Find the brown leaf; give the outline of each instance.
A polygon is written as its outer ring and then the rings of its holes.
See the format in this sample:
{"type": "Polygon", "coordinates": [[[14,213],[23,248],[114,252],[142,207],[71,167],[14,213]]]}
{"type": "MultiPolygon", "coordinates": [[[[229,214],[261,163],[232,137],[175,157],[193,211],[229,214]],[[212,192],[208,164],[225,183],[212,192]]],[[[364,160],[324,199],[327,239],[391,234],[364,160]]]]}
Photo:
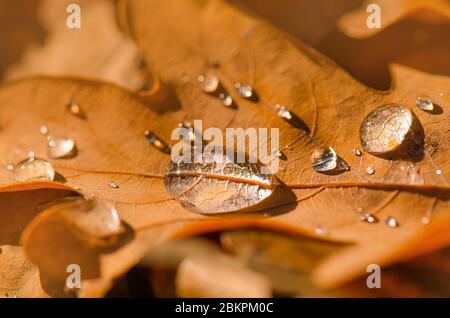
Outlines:
{"type": "Polygon", "coordinates": [[[33,189],[27,190],[23,188],[19,190],[13,187],[2,187],[0,190],[0,205],[2,208],[0,214],[0,297],[47,297],[48,290],[41,286],[41,281],[38,268],[27,259],[23,248],[19,246],[19,239],[23,230],[33,218],[41,212],[46,206],[71,194],[71,191],[65,190],[33,189]]]}
{"type": "Polygon", "coordinates": [[[264,298],[271,297],[271,290],[270,285],[265,277],[248,269],[242,264],[232,258],[223,255],[213,259],[207,256],[186,257],[181,263],[177,271],[176,281],[177,297],[184,297],[231,298],[235,297],[254,298],[264,298]]]}
{"type": "MultiPolygon", "coordinates": [[[[171,3],[129,1],[128,12],[131,32],[144,54],[146,61],[156,69],[163,80],[172,83],[176,88],[184,109],[188,110],[190,119],[203,119],[204,125],[222,128],[229,127],[280,127],[280,145],[291,145],[292,149],[285,149],[287,161],[278,176],[286,184],[294,189],[298,202],[286,202],[287,208],[296,210],[267,219],[264,224],[287,224],[305,229],[311,234],[318,227],[329,228],[334,239],[364,242],[357,254],[347,253],[347,261],[360,256],[364,261],[381,259],[379,255],[375,257],[375,245],[386,254],[389,246],[401,246],[421,232],[427,231],[420,221],[425,214],[433,212],[433,224],[448,223],[448,162],[445,158],[448,147],[446,126],[448,122],[448,78],[429,75],[398,66],[394,67],[395,87],[388,93],[374,91],[358,83],[321,55],[301,45],[296,47],[271,27],[255,18],[246,16],[222,1],[171,3]],[[353,149],[361,147],[358,132],[363,116],[378,107],[390,103],[399,103],[411,108],[420,121],[424,136],[425,150],[418,158],[408,156],[391,161],[368,154],[358,157],[353,154],[353,149]],[[337,152],[350,166],[350,171],[337,175],[316,174],[309,161],[316,143],[326,146],[331,144],[337,152]],[[217,73],[227,91],[233,96],[237,104],[237,110],[223,109],[219,100],[202,93],[196,82],[197,76],[208,71],[217,73]],[[315,143],[277,117],[266,105],[285,104],[308,125],[315,143]],[[251,83],[260,99],[257,103],[241,99],[235,95],[233,86],[234,82],[251,83]],[[430,95],[441,110],[433,116],[414,107],[416,98],[424,94],[430,95]],[[376,224],[359,223],[357,210],[376,214],[380,221],[376,224]],[[385,227],[384,220],[391,215],[395,216],[402,226],[396,229],[385,227]],[[372,167],[376,173],[370,177],[366,172],[367,167],[372,167]],[[442,174],[436,174],[436,167],[440,167],[442,174]],[[221,117],[213,115],[221,109],[221,117]],[[429,149],[430,140],[436,147],[429,149]],[[169,24],[160,21],[177,21],[169,24]]],[[[352,265],[344,269],[351,277],[352,265]]],[[[339,281],[347,279],[347,275],[341,275],[339,281]]],[[[327,276],[330,287],[332,279],[327,276]]],[[[359,272],[364,268],[358,264],[359,272]]]]}
{"type": "MultiPolygon", "coordinates": [[[[139,103],[133,95],[114,86],[86,81],[42,78],[8,84],[0,89],[0,104],[8,106],[0,108],[0,123],[3,129],[0,135],[0,155],[9,162],[18,162],[31,150],[41,157],[47,157],[47,139],[39,134],[39,127],[46,124],[51,134],[72,138],[77,144],[78,154],[74,158],[50,160],[67,186],[82,189],[83,193],[114,203],[123,221],[130,229],[130,240],[104,250],[90,247],[71,234],[64,220],[50,209],[40,216],[27,230],[29,239],[24,241],[33,260],[48,271],[62,279],[66,262],[79,261],[91,278],[112,279],[122,274],[139,260],[149,247],[174,237],[222,229],[253,225],[313,236],[328,231],[327,240],[341,240],[358,243],[321,263],[315,279],[322,286],[333,287],[363,273],[368,263],[391,263],[408,257],[412,249],[419,254],[448,244],[448,234],[439,231],[448,225],[448,176],[449,164],[445,159],[448,149],[445,126],[448,122],[448,95],[439,95],[448,88],[448,79],[397,67],[397,88],[388,94],[373,91],[359,84],[322,56],[303,46],[297,47],[272,27],[254,18],[249,17],[220,1],[209,1],[201,5],[194,1],[177,2],[137,1],[129,4],[133,32],[147,59],[160,73],[162,80],[174,86],[181,101],[182,110],[164,103],[165,114],[158,116],[148,107],[161,109],[161,105],[147,106],[139,103]],[[291,144],[293,150],[285,149],[286,160],[278,176],[294,193],[287,199],[275,199],[271,208],[249,216],[211,218],[191,213],[170,197],[164,188],[163,177],[169,157],[148,143],[144,135],[145,130],[153,131],[166,142],[180,120],[203,119],[205,127],[280,127],[280,145],[291,144]],[[396,102],[411,106],[419,88],[429,94],[443,110],[443,114],[431,114],[414,111],[422,124],[426,136],[432,139],[433,153],[414,163],[408,158],[394,163],[365,153],[361,158],[354,155],[352,149],[359,146],[358,131],[363,116],[382,104],[396,102]],[[219,60],[218,74],[239,105],[236,110],[223,108],[219,100],[201,93],[196,84],[196,77],[204,71],[205,60],[219,60]],[[316,143],[333,146],[352,169],[339,175],[321,175],[312,170],[309,159],[316,143]],[[255,87],[261,102],[242,101],[233,92],[234,81],[249,82],[248,52],[253,52],[255,87]],[[276,116],[272,109],[263,106],[268,104],[284,103],[308,125],[313,139],[276,116]],[[83,110],[87,118],[79,118],[66,110],[66,100],[74,100],[83,110]],[[359,207],[381,219],[378,224],[360,222],[359,207]],[[390,215],[395,216],[401,226],[395,229],[384,226],[384,220],[390,215]],[[431,224],[424,228],[420,221],[427,211],[433,212],[431,224]],[[207,53],[190,49],[189,43],[198,43],[201,38],[207,53]],[[438,240],[430,242],[421,238],[430,236],[433,231],[439,232],[438,240]],[[57,250],[65,251],[58,260],[47,257],[57,250]],[[365,168],[371,166],[377,171],[373,176],[366,176],[365,168]],[[442,175],[437,177],[435,164],[442,169],[442,175]],[[402,166],[410,169],[406,175],[400,172],[402,166]],[[119,188],[107,186],[113,180],[119,188]],[[238,47],[243,47],[237,57],[235,53],[238,47]],[[174,21],[172,25],[160,21],[174,21]]],[[[12,180],[9,171],[0,171],[0,183],[10,184],[12,180]]],[[[49,188],[61,186],[54,182],[45,184],[49,188]]]]}
{"type": "MultiPolygon", "coordinates": [[[[70,75],[109,81],[115,83],[133,91],[140,90],[147,79],[145,74],[141,71],[139,66],[141,62],[138,52],[134,43],[121,33],[115,19],[115,9],[113,1],[105,0],[83,0],[76,3],[81,8],[81,29],[69,29],[66,24],[66,20],[70,14],[66,12],[66,7],[74,1],[45,0],[38,3],[39,14],[34,15],[39,19],[40,24],[45,26],[47,35],[44,45],[28,47],[20,61],[9,68],[6,73],[6,77],[11,79],[33,75],[70,75]]],[[[18,7],[17,11],[22,11],[18,7]]]]}

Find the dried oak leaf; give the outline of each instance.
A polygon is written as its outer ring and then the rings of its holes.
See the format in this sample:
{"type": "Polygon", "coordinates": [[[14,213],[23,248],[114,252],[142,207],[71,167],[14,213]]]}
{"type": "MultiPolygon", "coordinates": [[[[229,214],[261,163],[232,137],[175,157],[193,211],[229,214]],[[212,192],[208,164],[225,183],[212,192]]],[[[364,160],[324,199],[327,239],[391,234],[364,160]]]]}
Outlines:
{"type": "MultiPolygon", "coordinates": [[[[18,62],[10,66],[5,73],[6,78],[11,79],[33,75],[63,75],[78,76],[108,81],[115,83],[133,91],[140,90],[148,79],[140,67],[141,59],[134,43],[121,32],[117,23],[114,2],[109,0],[83,0],[75,3],[80,6],[81,24],[80,29],[71,29],[67,27],[66,21],[70,15],[65,8],[74,1],[64,0],[45,0],[37,3],[35,18],[46,28],[46,38],[42,45],[29,46],[18,62]]],[[[20,8],[15,11],[21,12],[20,8]]]]}
{"type": "Polygon", "coordinates": [[[38,268],[27,259],[23,248],[19,246],[19,240],[23,229],[27,226],[30,221],[50,204],[71,194],[71,190],[55,189],[39,189],[38,184],[34,184],[34,188],[27,189],[23,186],[19,188],[12,186],[0,187],[0,204],[1,208],[0,219],[0,297],[47,297],[48,292],[43,290],[38,268]]]}
{"type": "MultiPolygon", "coordinates": [[[[448,86],[448,79],[397,67],[397,88],[388,94],[373,91],[359,84],[322,56],[305,47],[298,48],[272,27],[256,19],[248,17],[220,1],[208,1],[202,7],[195,1],[159,3],[161,2],[131,2],[133,31],[149,62],[161,73],[161,79],[175,86],[183,108],[177,109],[165,103],[166,114],[158,116],[129,93],[113,85],[77,80],[40,78],[4,85],[0,90],[0,119],[3,129],[0,135],[0,154],[9,162],[18,162],[30,149],[41,157],[46,157],[46,138],[39,134],[39,126],[46,125],[52,135],[70,137],[76,141],[79,152],[75,158],[51,161],[68,186],[113,203],[129,229],[128,235],[115,246],[107,250],[94,249],[68,231],[63,234],[51,222],[61,224],[54,206],[36,219],[27,230],[24,242],[33,261],[50,271],[61,279],[65,278],[64,268],[74,260],[82,260],[90,279],[111,279],[122,274],[142,257],[150,244],[157,244],[172,237],[222,229],[254,225],[314,236],[317,226],[329,229],[327,240],[344,240],[357,244],[331,256],[318,265],[315,282],[327,287],[332,287],[365,272],[368,263],[390,263],[448,244],[448,164],[445,160],[447,149],[446,134],[448,95],[439,96],[448,86]],[[169,157],[150,145],[144,137],[144,131],[150,129],[167,141],[177,123],[185,119],[204,119],[204,127],[280,127],[280,145],[291,144],[293,149],[286,151],[287,160],[278,176],[296,195],[284,200],[274,200],[274,207],[252,216],[232,217],[208,217],[187,211],[168,195],[164,188],[162,177],[169,157]],[[360,146],[357,133],[361,119],[368,112],[381,104],[391,102],[414,103],[417,86],[432,94],[445,111],[441,115],[432,115],[416,112],[428,136],[438,141],[431,158],[442,168],[442,176],[436,176],[430,160],[425,158],[414,165],[406,176],[398,171],[403,162],[392,162],[365,154],[361,157],[353,156],[352,149],[360,146]],[[225,56],[220,69],[225,87],[232,88],[233,82],[224,77],[228,73],[240,81],[247,81],[248,65],[237,67],[246,57],[231,62],[229,58],[241,44],[252,44],[256,60],[255,87],[260,96],[272,103],[286,103],[309,127],[314,138],[322,144],[331,144],[353,169],[340,175],[321,175],[314,172],[309,161],[313,147],[306,135],[280,119],[260,103],[254,104],[236,99],[239,103],[237,110],[225,109],[216,99],[201,93],[195,82],[197,76],[203,69],[205,57],[187,47],[186,43],[197,43],[200,22],[208,43],[209,58],[225,56]],[[359,221],[358,206],[382,219],[390,215],[396,216],[402,226],[395,229],[385,227],[383,223],[367,224],[359,221]],[[68,100],[75,100],[88,116],[85,120],[69,114],[64,103],[68,100]],[[419,221],[427,210],[433,210],[432,222],[425,228],[419,221]],[[251,40],[242,41],[240,30],[252,30],[251,40]],[[362,172],[369,164],[376,169],[375,176],[367,176],[362,172]],[[115,181],[120,188],[109,188],[108,181],[115,181]],[[16,153],[17,146],[24,151],[20,157],[16,153]],[[48,257],[58,250],[58,258],[48,257]],[[175,21],[171,26],[160,21],[175,21]],[[419,176],[425,181],[417,185],[419,176]],[[159,25],[157,30],[152,25],[153,21],[159,25]]],[[[0,171],[0,183],[12,183],[10,172],[0,171]]],[[[45,187],[54,188],[59,183],[47,183],[45,187]]]]}
{"type": "Polygon", "coordinates": [[[411,16],[431,24],[440,23],[450,18],[450,3],[446,0],[377,0],[375,1],[365,1],[360,8],[345,14],[339,19],[339,27],[346,35],[357,38],[363,38],[371,36],[379,32],[385,28],[407,16],[411,16]],[[368,5],[377,5],[380,7],[381,21],[381,28],[369,28],[367,24],[368,17],[373,11],[368,12],[368,5]]]}
{"type": "Polygon", "coordinates": [[[346,246],[345,245],[299,237],[295,238],[279,233],[261,230],[237,230],[222,232],[220,236],[222,246],[228,251],[245,261],[250,268],[267,276],[270,280],[277,295],[295,295],[299,297],[437,297],[445,297],[449,292],[450,283],[449,262],[449,248],[414,259],[410,261],[389,267],[383,267],[381,288],[373,289],[368,289],[366,283],[367,276],[363,276],[334,290],[320,290],[313,283],[311,277],[316,265],[326,256],[346,246]]]}
{"type": "MultiPolygon", "coordinates": [[[[265,224],[281,224],[296,228],[300,227],[313,235],[314,229],[321,226],[330,229],[330,238],[358,242],[357,246],[334,256],[320,266],[316,280],[322,284],[332,286],[362,272],[370,259],[385,263],[404,256],[398,251],[406,246],[413,249],[410,242],[423,233],[432,232],[432,226],[445,228],[449,218],[448,207],[448,129],[449,80],[445,77],[435,76],[399,66],[391,67],[395,84],[389,92],[374,91],[360,84],[327,59],[311,49],[300,44],[294,45],[288,38],[266,23],[244,14],[222,1],[204,1],[167,2],[149,1],[128,1],[127,13],[130,29],[148,64],[155,69],[163,80],[174,85],[183,107],[189,115],[182,119],[202,119],[205,127],[280,127],[280,146],[291,145],[283,152],[287,158],[277,176],[296,193],[297,203],[285,202],[284,212],[270,218],[265,224]],[[414,155],[388,160],[367,154],[360,157],[353,155],[353,149],[361,147],[358,132],[363,117],[375,108],[390,103],[398,103],[412,108],[420,123],[425,151],[419,147],[414,155]],[[278,118],[273,110],[266,105],[286,104],[308,127],[315,142],[325,146],[332,145],[337,152],[350,166],[350,170],[338,175],[326,175],[317,173],[311,168],[310,157],[316,146],[303,133],[278,118]],[[225,109],[218,98],[203,93],[197,82],[198,75],[207,72],[215,73],[237,104],[237,109],[225,109]],[[259,103],[242,99],[234,91],[234,82],[251,83],[259,96],[259,103]],[[440,108],[436,114],[426,113],[414,107],[417,96],[428,94],[440,108]],[[378,216],[380,222],[374,224],[360,223],[358,209],[378,216]],[[402,226],[395,229],[386,227],[383,221],[390,215],[395,216],[402,226]],[[421,222],[421,218],[432,212],[432,222],[425,228],[421,222]],[[366,172],[367,167],[373,167],[376,174],[369,176],[366,172]],[[342,262],[342,266],[333,267],[333,261],[342,262]],[[435,173],[438,166],[442,174],[435,173]]],[[[435,240],[436,247],[444,245],[448,237],[443,230],[440,240],[435,240]]]]}

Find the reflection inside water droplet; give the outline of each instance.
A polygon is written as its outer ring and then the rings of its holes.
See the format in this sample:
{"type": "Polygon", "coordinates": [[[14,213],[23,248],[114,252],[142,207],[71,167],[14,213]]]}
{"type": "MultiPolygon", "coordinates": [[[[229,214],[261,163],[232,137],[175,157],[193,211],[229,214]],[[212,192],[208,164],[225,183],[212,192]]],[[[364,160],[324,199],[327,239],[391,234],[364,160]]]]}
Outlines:
{"type": "Polygon", "coordinates": [[[75,154],[76,150],[75,142],[71,139],[49,137],[47,144],[48,146],[48,152],[49,156],[56,159],[59,158],[64,158],[73,156],[75,154]]]}
{"type": "Polygon", "coordinates": [[[402,106],[395,104],[389,104],[376,109],[368,114],[364,119],[360,127],[360,139],[364,150],[373,154],[384,154],[395,150],[400,147],[411,130],[413,121],[413,115],[410,110],[402,106]]]}
{"type": "Polygon", "coordinates": [[[272,182],[273,176],[269,174],[264,174],[262,170],[263,165],[255,163],[235,163],[223,153],[205,153],[200,155],[204,159],[202,163],[178,163],[171,162],[165,175],[165,184],[166,188],[173,198],[189,209],[200,213],[208,214],[238,212],[243,209],[253,207],[271,195],[274,189],[272,182]]]}
{"type": "Polygon", "coordinates": [[[22,161],[17,164],[12,171],[14,180],[20,182],[33,181],[38,180],[53,181],[55,176],[55,172],[51,164],[47,161],[43,159],[32,157],[30,157],[22,161]]]}

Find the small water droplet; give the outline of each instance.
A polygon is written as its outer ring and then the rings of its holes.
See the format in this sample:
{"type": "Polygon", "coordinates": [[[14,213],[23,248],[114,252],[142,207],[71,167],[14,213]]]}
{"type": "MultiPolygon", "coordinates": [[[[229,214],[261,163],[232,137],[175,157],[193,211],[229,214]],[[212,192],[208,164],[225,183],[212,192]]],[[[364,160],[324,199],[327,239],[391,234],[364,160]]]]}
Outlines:
{"type": "Polygon", "coordinates": [[[212,93],[216,92],[219,86],[219,79],[217,76],[209,74],[210,75],[202,75],[198,76],[198,81],[200,84],[203,91],[207,93],[212,93]]]}
{"type": "Polygon", "coordinates": [[[85,119],[86,117],[85,113],[84,112],[81,108],[76,102],[71,100],[72,101],[67,102],[66,105],[67,109],[71,114],[80,118],[85,119]]]}
{"type": "Polygon", "coordinates": [[[425,95],[424,95],[417,97],[416,104],[417,107],[422,110],[427,111],[433,111],[434,107],[434,104],[432,100],[429,96],[425,95]]]}
{"type": "Polygon", "coordinates": [[[7,164],[5,167],[6,170],[10,171],[14,170],[14,165],[12,164],[7,164]]]}
{"type": "Polygon", "coordinates": [[[35,153],[33,151],[29,151],[31,152],[28,152],[28,157],[30,158],[34,158],[35,157],[35,153]]]}
{"type": "Polygon", "coordinates": [[[40,129],[40,133],[45,136],[48,134],[48,130],[47,126],[41,126],[40,129]]]}
{"type": "Polygon", "coordinates": [[[287,145],[284,147],[288,150],[293,150],[293,147],[291,145],[287,145]]]}
{"type": "Polygon", "coordinates": [[[76,148],[75,143],[72,139],[59,138],[49,137],[47,144],[48,144],[48,152],[49,156],[56,159],[57,158],[65,158],[73,156],[76,148]]]}
{"type": "Polygon", "coordinates": [[[360,217],[361,221],[373,224],[373,223],[377,223],[378,221],[378,220],[374,215],[370,214],[365,214],[360,217]]]}
{"type": "Polygon", "coordinates": [[[34,157],[30,157],[22,161],[17,164],[12,171],[14,180],[19,182],[23,182],[35,180],[44,180],[53,181],[55,176],[55,172],[51,164],[46,160],[34,157]]]}
{"type": "Polygon", "coordinates": [[[399,226],[399,225],[396,219],[390,216],[386,218],[385,222],[386,226],[391,227],[389,228],[394,228],[399,226]]]}
{"type": "Polygon", "coordinates": [[[253,95],[253,89],[251,85],[247,84],[236,83],[235,86],[235,88],[237,92],[239,95],[240,96],[247,99],[251,98],[253,95]]]}
{"type": "Polygon", "coordinates": [[[119,187],[119,185],[115,182],[113,181],[109,181],[108,184],[109,187],[114,189],[118,189],[119,187]]]}
{"type": "Polygon", "coordinates": [[[230,95],[226,95],[222,93],[218,95],[219,98],[223,104],[225,106],[229,107],[233,105],[233,100],[231,96],[230,95]]]}
{"type": "Polygon", "coordinates": [[[335,169],[344,171],[348,169],[348,165],[340,159],[337,155],[335,151],[331,146],[327,149],[318,149],[313,152],[311,156],[311,161],[314,169],[318,172],[323,172],[335,170],[335,169]]]}
{"type": "Polygon", "coordinates": [[[359,213],[364,213],[365,212],[364,208],[360,207],[358,207],[357,210],[359,213]]]}
{"type": "Polygon", "coordinates": [[[372,167],[367,167],[366,172],[368,175],[373,175],[375,173],[375,169],[372,167]]]}
{"type": "Polygon", "coordinates": [[[362,156],[362,153],[360,149],[356,148],[355,148],[353,152],[354,152],[354,155],[359,157],[362,156]]]}
{"type": "Polygon", "coordinates": [[[422,217],[421,219],[421,223],[425,225],[428,225],[430,223],[430,219],[427,217],[422,217]]]}
{"type": "Polygon", "coordinates": [[[282,118],[286,120],[291,120],[292,118],[292,116],[288,108],[282,105],[276,105],[277,111],[277,115],[282,118]]]}
{"type": "Polygon", "coordinates": [[[328,235],[328,229],[324,227],[319,227],[315,228],[315,233],[316,235],[320,235],[325,236],[323,235],[328,235]]]}
{"type": "Polygon", "coordinates": [[[441,169],[437,169],[436,172],[437,175],[442,175],[442,170],[441,169]]]}
{"type": "Polygon", "coordinates": [[[412,128],[413,118],[412,112],[408,109],[402,106],[395,104],[389,104],[380,107],[374,110],[367,115],[362,122],[360,128],[360,139],[364,150],[373,154],[385,154],[393,151],[399,148],[402,143],[404,142],[412,128]]]}
{"type": "Polygon", "coordinates": [[[168,154],[172,153],[170,148],[165,142],[160,139],[152,132],[147,130],[146,132],[145,130],[145,136],[148,141],[156,148],[162,152],[168,154]]]}

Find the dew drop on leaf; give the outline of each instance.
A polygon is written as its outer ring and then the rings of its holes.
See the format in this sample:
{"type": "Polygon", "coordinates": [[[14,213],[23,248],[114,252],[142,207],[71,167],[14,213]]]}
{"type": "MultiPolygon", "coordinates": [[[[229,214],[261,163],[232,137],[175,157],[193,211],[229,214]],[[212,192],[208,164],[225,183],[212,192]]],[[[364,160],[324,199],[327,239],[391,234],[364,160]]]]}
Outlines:
{"type": "Polygon", "coordinates": [[[319,227],[315,228],[315,234],[318,235],[324,236],[329,234],[328,229],[324,227],[319,227]]]}
{"type": "Polygon", "coordinates": [[[70,157],[74,155],[75,153],[75,142],[71,139],[60,138],[56,138],[50,137],[48,140],[48,152],[49,156],[56,159],[57,158],[61,158],[70,157]]]}
{"type": "Polygon", "coordinates": [[[348,169],[347,164],[341,159],[337,155],[335,151],[331,146],[327,149],[318,149],[313,152],[311,156],[311,161],[314,169],[318,172],[326,172],[336,170],[344,171],[348,169]]]}
{"type": "Polygon", "coordinates": [[[373,224],[373,223],[377,223],[378,221],[378,220],[374,215],[370,214],[364,214],[360,217],[361,221],[373,224]]]}
{"type": "Polygon", "coordinates": [[[275,186],[272,181],[274,177],[270,174],[263,173],[263,165],[258,163],[236,163],[224,153],[206,153],[202,155],[203,162],[179,163],[170,162],[169,166],[165,175],[165,184],[166,188],[173,198],[180,202],[185,207],[193,211],[204,214],[209,214],[239,212],[243,209],[251,208],[269,197],[273,192],[275,186]]]}
{"type": "Polygon", "coordinates": [[[354,150],[354,155],[359,157],[362,156],[362,153],[360,149],[356,148],[354,150]]]}
{"type": "Polygon", "coordinates": [[[170,154],[171,150],[169,146],[161,139],[156,136],[153,132],[147,130],[146,132],[145,130],[145,136],[149,143],[162,152],[168,154],[170,154]]]}
{"type": "Polygon", "coordinates": [[[219,79],[217,76],[213,75],[201,75],[198,77],[198,81],[203,91],[207,93],[213,93],[218,90],[219,84],[219,79]]]}
{"type": "Polygon", "coordinates": [[[119,185],[117,183],[113,181],[109,181],[108,184],[109,187],[113,189],[118,189],[119,187],[119,185]]]}
{"type": "Polygon", "coordinates": [[[79,105],[74,101],[71,100],[66,103],[67,110],[73,115],[82,119],[86,119],[86,115],[79,105]]]}
{"type": "Polygon", "coordinates": [[[424,95],[422,96],[417,97],[416,104],[417,107],[422,110],[427,111],[433,111],[434,107],[434,104],[432,100],[429,96],[424,95]]]}
{"type": "Polygon", "coordinates": [[[233,101],[232,96],[221,93],[220,92],[219,96],[218,96],[221,101],[223,105],[229,107],[233,105],[233,101]]]}
{"type": "Polygon", "coordinates": [[[411,130],[413,121],[413,115],[410,110],[397,104],[389,104],[380,107],[371,112],[364,118],[360,128],[360,139],[364,150],[373,154],[384,154],[395,150],[400,147],[411,130]]]}
{"type": "Polygon", "coordinates": [[[116,209],[112,205],[103,201],[92,199],[85,200],[84,198],[75,200],[64,205],[63,206],[60,211],[62,216],[72,225],[78,230],[85,234],[95,237],[104,238],[120,234],[125,230],[116,209]]]}
{"type": "Polygon", "coordinates": [[[40,129],[40,133],[45,136],[48,134],[48,130],[47,126],[41,126],[40,129]]]}
{"type": "Polygon", "coordinates": [[[385,221],[386,226],[391,227],[389,228],[394,228],[399,226],[399,225],[396,219],[392,217],[387,217],[385,221]]]}
{"type": "Polygon", "coordinates": [[[287,107],[286,107],[282,105],[276,105],[277,111],[277,115],[282,118],[286,120],[290,120],[292,119],[292,115],[287,107]]]}
{"type": "Polygon", "coordinates": [[[248,99],[252,98],[253,94],[253,89],[251,85],[246,84],[236,83],[235,86],[235,88],[238,94],[242,97],[248,99]]]}
{"type": "Polygon", "coordinates": [[[40,180],[53,181],[55,176],[55,172],[51,164],[46,160],[34,157],[30,157],[22,161],[17,164],[12,171],[14,180],[19,182],[23,182],[40,180]]]}

